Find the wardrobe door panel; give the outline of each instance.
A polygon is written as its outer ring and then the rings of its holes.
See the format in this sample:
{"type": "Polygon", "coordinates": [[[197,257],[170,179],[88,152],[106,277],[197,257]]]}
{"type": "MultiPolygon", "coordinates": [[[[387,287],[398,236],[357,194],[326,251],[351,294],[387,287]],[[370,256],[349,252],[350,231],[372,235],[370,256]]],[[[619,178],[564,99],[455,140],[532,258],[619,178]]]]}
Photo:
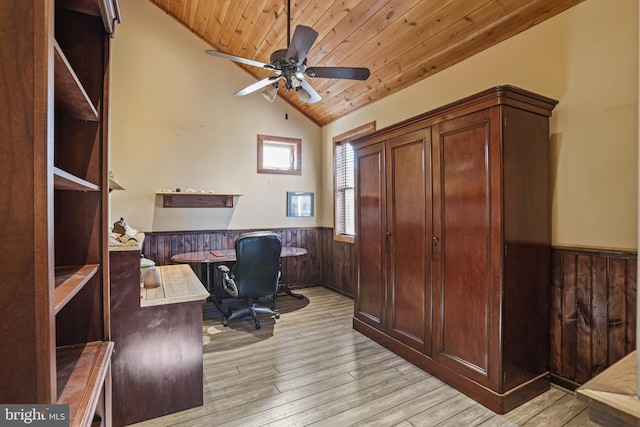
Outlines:
{"type": "Polygon", "coordinates": [[[491,122],[488,110],[439,124],[437,137],[438,173],[437,197],[439,198],[438,225],[439,248],[437,285],[440,310],[437,325],[437,357],[439,362],[484,385],[489,385],[490,366],[492,353],[492,339],[496,331],[491,329],[493,291],[492,258],[492,210],[501,207],[491,205],[492,191],[490,153],[491,122]]]}
{"type": "Polygon", "coordinates": [[[356,151],[355,163],[356,173],[356,234],[357,282],[354,317],[379,329],[384,329],[386,296],[386,250],[384,242],[385,238],[385,196],[384,155],[383,144],[379,143],[356,151]]]}
{"type": "Polygon", "coordinates": [[[431,262],[430,258],[431,216],[430,129],[425,129],[388,140],[386,144],[387,180],[387,223],[389,258],[387,329],[390,335],[406,344],[427,354],[431,353],[431,295],[430,284],[431,262]]]}

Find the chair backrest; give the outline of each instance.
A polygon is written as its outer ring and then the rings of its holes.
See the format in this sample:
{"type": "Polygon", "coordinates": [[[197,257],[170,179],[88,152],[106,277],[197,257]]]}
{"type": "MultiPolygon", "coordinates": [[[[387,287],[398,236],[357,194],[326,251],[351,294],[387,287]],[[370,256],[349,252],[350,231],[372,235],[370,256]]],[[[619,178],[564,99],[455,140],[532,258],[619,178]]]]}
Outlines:
{"type": "Polygon", "coordinates": [[[233,269],[234,277],[238,291],[238,297],[247,297],[256,298],[273,295],[277,290],[281,264],[281,255],[282,243],[281,239],[277,234],[269,232],[251,232],[239,236],[235,242],[235,248],[237,261],[233,269]]]}

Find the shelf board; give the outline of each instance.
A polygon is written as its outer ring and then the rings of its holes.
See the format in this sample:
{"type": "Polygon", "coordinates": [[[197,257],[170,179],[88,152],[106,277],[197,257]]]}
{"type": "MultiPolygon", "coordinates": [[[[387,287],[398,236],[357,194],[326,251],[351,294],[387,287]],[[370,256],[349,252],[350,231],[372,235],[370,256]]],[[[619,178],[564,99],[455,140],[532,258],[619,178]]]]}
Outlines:
{"type": "Polygon", "coordinates": [[[242,195],[240,194],[224,194],[180,192],[160,192],[155,194],[162,195],[163,201],[163,207],[168,208],[172,207],[193,208],[230,208],[234,206],[234,197],[242,195]]]}
{"type": "Polygon", "coordinates": [[[109,185],[109,191],[116,190],[125,190],[125,188],[113,178],[109,177],[109,181],[108,179],[109,185]]]}
{"type": "Polygon", "coordinates": [[[99,264],[87,264],[89,265],[56,267],[55,270],[55,285],[54,310],[56,314],[78,293],[99,270],[99,264]]]}
{"type": "Polygon", "coordinates": [[[93,418],[109,366],[114,344],[113,342],[103,342],[99,341],[79,345],[60,347],[56,349],[57,383],[58,404],[69,404],[69,426],[88,426],[92,424],[93,418]]]}
{"type": "Polygon", "coordinates": [[[87,181],[56,167],[54,167],[54,188],[57,189],[67,190],[84,191],[100,191],[100,186],[87,181]]]}
{"type": "Polygon", "coordinates": [[[99,121],[99,116],[97,111],[76,75],[57,42],[54,40],[54,51],[55,99],[73,118],[90,121],[99,121]]]}

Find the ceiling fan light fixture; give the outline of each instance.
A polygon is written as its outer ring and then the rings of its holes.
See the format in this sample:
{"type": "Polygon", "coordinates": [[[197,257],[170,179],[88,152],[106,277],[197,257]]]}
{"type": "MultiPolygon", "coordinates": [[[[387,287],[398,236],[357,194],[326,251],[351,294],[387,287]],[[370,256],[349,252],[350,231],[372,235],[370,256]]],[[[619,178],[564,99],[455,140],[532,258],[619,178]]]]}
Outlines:
{"type": "Polygon", "coordinates": [[[298,78],[297,74],[291,74],[289,77],[289,82],[292,88],[296,90],[301,86],[301,83],[302,79],[298,78]]]}
{"type": "Polygon", "coordinates": [[[270,85],[265,88],[262,92],[262,96],[268,101],[272,103],[273,103],[277,95],[277,90],[278,88],[276,84],[272,85],[270,85]]]}
{"type": "Polygon", "coordinates": [[[298,99],[300,103],[305,104],[309,102],[311,98],[310,94],[304,89],[301,87],[296,90],[296,91],[298,99]]]}

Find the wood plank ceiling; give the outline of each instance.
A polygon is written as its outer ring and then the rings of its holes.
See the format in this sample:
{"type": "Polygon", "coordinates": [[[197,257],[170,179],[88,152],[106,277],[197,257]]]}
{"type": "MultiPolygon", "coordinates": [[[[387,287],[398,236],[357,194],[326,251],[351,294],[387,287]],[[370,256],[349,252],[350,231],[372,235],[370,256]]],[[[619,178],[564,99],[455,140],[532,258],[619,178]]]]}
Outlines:
{"type": "MultiPolygon", "coordinates": [[[[309,82],[323,98],[315,104],[301,104],[294,91],[286,91],[281,84],[278,94],[318,125],[326,125],[349,113],[407,87],[539,23],[583,1],[579,0],[291,0],[291,35],[298,24],[313,27],[320,34],[307,56],[308,66],[368,67],[372,75],[365,81],[309,78],[309,82]]],[[[287,0],[150,0],[217,50],[266,63],[275,50],[287,48],[287,0]]],[[[274,75],[260,68],[239,65],[258,80],[274,75]]],[[[257,91],[247,102],[266,102],[257,91]]],[[[230,88],[230,95],[242,88],[230,88]]],[[[212,56],[211,61],[225,61],[212,56]]]]}

